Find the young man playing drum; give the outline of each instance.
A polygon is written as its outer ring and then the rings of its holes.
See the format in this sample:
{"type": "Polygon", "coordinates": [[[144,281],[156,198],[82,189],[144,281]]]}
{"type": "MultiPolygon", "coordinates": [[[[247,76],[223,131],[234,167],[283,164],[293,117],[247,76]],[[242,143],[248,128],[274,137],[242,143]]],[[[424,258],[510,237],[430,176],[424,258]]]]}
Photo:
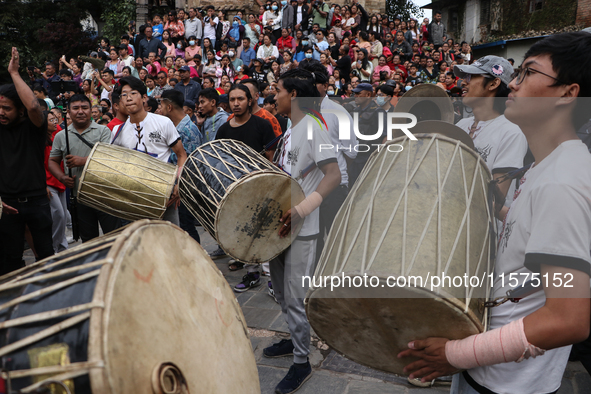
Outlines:
{"type": "MultiPolygon", "coordinates": [[[[171,120],[167,117],[147,112],[144,108],[144,101],[147,97],[147,90],[145,86],[137,77],[125,77],[120,80],[120,105],[125,105],[130,118],[123,125],[117,126],[113,129],[113,137],[112,144],[143,152],[164,162],[168,162],[173,151],[176,155],[179,175],[187,158],[186,152],[182,144],[179,134],[171,120]]],[[[178,226],[179,222],[178,207],[180,203],[177,184],[169,201],[168,207],[163,216],[163,220],[167,220],[178,226]]]]}
{"type": "Polygon", "coordinates": [[[591,306],[589,285],[591,236],[591,158],[585,146],[577,137],[576,130],[588,119],[588,104],[582,99],[591,96],[591,75],[588,71],[591,60],[591,35],[583,32],[554,35],[536,43],[527,52],[519,73],[509,84],[511,90],[505,112],[506,118],[517,124],[525,135],[536,162],[522,179],[520,189],[505,219],[505,234],[500,243],[496,264],[493,297],[501,297],[516,286],[507,279],[510,274],[519,278],[519,285],[535,277],[532,284],[541,290],[516,302],[507,302],[491,309],[490,331],[460,340],[433,338],[411,341],[408,349],[401,352],[398,357],[414,356],[420,359],[409,364],[404,371],[425,381],[464,370],[453,377],[452,393],[504,393],[527,394],[555,393],[559,388],[572,344],[580,342],[589,336],[591,306]]]}
{"type": "Polygon", "coordinates": [[[301,69],[287,71],[279,78],[276,97],[279,112],[288,115],[292,122],[292,127],[286,131],[276,155],[276,164],[285,171],[298,180],[306,196],[304,200],[286,213],[281,220],[283,224],[279,235],[283,237],[290,236],[292,224],[304,220],[302,228],[292,241],[292,245],[278,257],[270,262],[270,273],[276,297],[280,304],[291,334],[291,340],[284,340],[265,349],[262,354],[267,357],[294,356],[294,363],[286,376],[277,386],[275,392],[281,394],[293,393],[311,376],[311,366],[307,359],[310,341],[310,326],[306,316],[303,300],[307,291],[302,282],[303,276],[312,276],[315,270],[316,260],[316,244],[319,231],[319,207],[323,200],[340,184],[341,176],[334,150],[319,149],[321,144],[330,144],[331,140],[327,130],[304,112],[302,108],[312,106],[318,113],[321,99],[315,84],[314,74],[301,69]],[[312,125],[312,138],[308,139],[308,125],[312,125]],[[309,101],[316,101],[313,107],[309,101]]]}
{"type": "MultiPolygon", "coordinates": [[[[486,56],[469,65],[454,66],[454,74],[462,79],[463,103],[473,110],[474,116],[460,120],[456,125],[468,133],[472,138],[476,149],[491,171],[495,179],[500,179],[509,172],[523,167],[524,158],[528,148],[526,139],[518,126],[508,120],[503,114],[505,110],[505,99],[510,91],[508,86],[514,69],[509,62],[503,58],[496,56],[486,56]]],[[[496,216],[501,221],[497,223],[499,228],[513,200],[516,181],[508,180],[497,184],[506,202],[499,205],[496,216]]]]}

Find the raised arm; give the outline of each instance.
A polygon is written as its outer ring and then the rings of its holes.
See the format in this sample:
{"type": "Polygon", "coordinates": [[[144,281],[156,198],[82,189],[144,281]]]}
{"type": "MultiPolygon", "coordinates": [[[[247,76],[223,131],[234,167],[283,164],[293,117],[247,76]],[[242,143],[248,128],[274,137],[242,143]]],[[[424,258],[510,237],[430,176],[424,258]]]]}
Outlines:
{"type": "Polygon", "coordinates": [[[22,78],[19,73],[19,55],[16,47],[12,47],[12,57],[8,67],[8,70],[20,98],[28,112],[29,118],[34,125],[38,127],[42,126],[45,120],[42,110],[35,95],[31,89],[22,78]]]}

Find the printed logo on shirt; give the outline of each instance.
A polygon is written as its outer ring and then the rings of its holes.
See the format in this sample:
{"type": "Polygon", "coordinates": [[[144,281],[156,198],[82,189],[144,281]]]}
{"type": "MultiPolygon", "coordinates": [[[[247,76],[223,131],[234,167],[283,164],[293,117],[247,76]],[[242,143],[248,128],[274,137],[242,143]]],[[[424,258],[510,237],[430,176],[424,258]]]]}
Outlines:
{"type": "Polygon", "coordinates": [[[300,150],[299,146],[287,152],[287,164],[289,164],[293,166],[298,162],[298,158],[300,150]]]}
{"type": "Polygon", "coordinates": [[[163,142],[163,138],[161,133],[159,130],[150,131],[148,137],[151,143],[158,143],[163,142]]]}
{"type": "Polygon", "coordinates": [[[490,145],[488,145],[482,148],[475,147],[475,149],[486,163],[487,159],[491,152],[492,148],[492,146],[490,145]]]}
{"type": "Polygon", "coordinates": [[[515,224],[515,220],[514,220],[510,222],[506,222],[504,225],[504,228],[500,238],[499,245],[499,247],[502,247],[502,251],[506,250],[504,249],[508,246],[509,236],[510,238],[512,232],[512,228],[515,224]]]}

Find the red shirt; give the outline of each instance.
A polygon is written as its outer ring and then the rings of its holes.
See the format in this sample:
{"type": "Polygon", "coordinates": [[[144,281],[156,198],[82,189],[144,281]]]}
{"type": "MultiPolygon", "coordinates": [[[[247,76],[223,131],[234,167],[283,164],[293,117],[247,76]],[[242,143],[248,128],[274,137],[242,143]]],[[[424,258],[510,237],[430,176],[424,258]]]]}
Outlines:
{"type": "MultiPolygon", "coordinates": [[[[55,188],[61,192],[65,191],[66,187],[56,178],[52,175],[48,168],[48,163],[50,154],[52,147],[50,144],[45,147],[44,158],[44,163],[46,174],[46,181],[47,185],[55,188]]],[[[56,134],[62,129],[58,124],[56,131],[52,135],[50,139],[53,143],[56,134]]],[[[63,171],[63,164],[61,164],[62,169],[63,171]]]]}
{"type": "Polygon", "coordinates": [[[290,53],[294,51],[293,41],[293,37],[289,36],[285,38],[282,36],[277,40],[276,45],[279,51],[280,50],[290,50],[290,53]]]}
{"type": "Polygon", "coordinates": [[[122,121],[119,119],[115,117],[112,121],[107,124],[107,126],[112,132],[114,127],[120,125],[124,123],[124,121],[122,121]]]}

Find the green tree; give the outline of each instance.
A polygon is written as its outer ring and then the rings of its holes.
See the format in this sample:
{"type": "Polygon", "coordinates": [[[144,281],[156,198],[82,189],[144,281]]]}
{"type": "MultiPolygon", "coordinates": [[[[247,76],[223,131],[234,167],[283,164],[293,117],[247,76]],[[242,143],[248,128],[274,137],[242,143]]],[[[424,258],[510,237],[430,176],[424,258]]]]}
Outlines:
{"type": "Polygon", "coordinates": [[[119,43],[120,36],[128,31],[128,22],[135,19],[136,5],[135,0],[101,0],[102,11],[101,18],[105,23],[102,33],[113,43],[119,43]]]}
{"type": "Polygon", "coordinates": [[[411,0],[386,0],[386,12],[390,20],[393,20],[397,16],[401,18],[401,20],[407,21],[413,16],[418,17],[422,17],[424,14],[422,9],[411,0]]]}

